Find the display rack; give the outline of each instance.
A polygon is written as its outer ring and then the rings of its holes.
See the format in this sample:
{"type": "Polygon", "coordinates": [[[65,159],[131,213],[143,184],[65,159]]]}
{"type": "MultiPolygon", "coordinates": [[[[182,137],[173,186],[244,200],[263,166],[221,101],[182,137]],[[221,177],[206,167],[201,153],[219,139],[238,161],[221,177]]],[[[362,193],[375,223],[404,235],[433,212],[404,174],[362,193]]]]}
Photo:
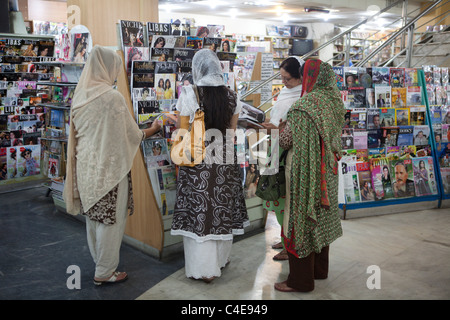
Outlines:
{"type": "MultiPolygon", "coordinates": [[[[341,202],[340,204],[341,214],[344,219],[392,213],[396,213],[435,208],[441,207],[442,193],[442,185],[439,184],[428,193],[418,194],[415,190],[412,196],[401,195],[384,198],[383,196],[389,193],[393,195],[393,184],[387,184],[388,192],[384,184],[382,187],[385,193],[380,197],[375,191],[377,181],[374,180],[374,167],[371,166],[372,162],[361,162],[360,167],[356,170],[356,163],[342,159],[339,172],[340,178],[340,186],[341,202]],[[368,179],[369,183],[369,188],[372,188],[374,199],[363,201],[361,194],[356,193],[362,188],[360,177],[360,172],[368,172],[372,180],[368,179]],[[342,190],[345,183],[347,183],[347,192],[342,190]],[[350,188],[353,181],[354,189],[350,188]],[[349,173],[350,171],[350,176],[344,176],[349,173]],[[355,166],[350,169],[350,165],[355,166]],[[345,194],[344,198],[341,194],[345,194]]],[[[382,148],[385,156],[380,156],[383,160],[378,165],[382,163],[391,168],[401,160],[408,161],[410,174],[409,179],[412,179],[413,162],[419,161],[424,158],[434,168],[427,167],[435,177],[439,177],[435,145],[430,138],[427,144],[421,151],[431,149],[431,155],[421,152],[416,155],[415,153],[406,154],[413,151],[407,151],[402,156],[400,151],[400,153],[395,154],[395,150],[402,150],[397,146],[393,146],[391,150],[393,150],[392,158],[388,158],[387,147],[382,145],[382,148]],[[389,160],[384,163],[384,158],[389,160]]],[[[416,69],[421,93],[421,105],[425,105],[426,122],[426,126],[431,134],[433,133],[429,107],[427,101],[427,92],[422,69],[416,69]]],[[[368,123],[369,119],[360,117],[355,120],[352,115],[352,121],[361,121],[368,123]]],[[[414,188],[417,188],[420,178],[413,175],[414,181],[414,188]]],[[[410,126],[398,126],[395,124],[392,128],[407,128],[410,126]]],[[[393,181],[394,172],[390,171],[390,181],[393,181]]],[[[379,181],[382,182],[382,176],[380,172],[379,181]]],[[[357,109],[351,109],[351,114],[357,109]]],[[[382,128],[383,132],[387,130],[388,128],[382,128]]],[[[404,145],[407,150],[408,145],[404,145]]]]}

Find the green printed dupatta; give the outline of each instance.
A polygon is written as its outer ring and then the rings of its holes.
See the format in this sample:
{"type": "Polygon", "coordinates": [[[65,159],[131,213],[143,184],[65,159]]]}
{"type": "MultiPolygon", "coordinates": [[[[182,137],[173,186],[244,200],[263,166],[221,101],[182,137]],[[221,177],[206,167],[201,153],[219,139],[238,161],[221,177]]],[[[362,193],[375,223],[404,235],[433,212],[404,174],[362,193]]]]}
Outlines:
{"type": "Polygon", "coordinates": [[[343,234],[338,209],[338,185],[337,162],[341,155],[341,131],[344,121],[345,110],[340,93],[337,87],[334,73],[330,65],[319,60],[310,59],[306,62],[304,68],[302,97],[291,108],[288,114],[288,121],[293,137],[293,154],[291,172],[290,214],[286,218],[284,225],[286,229],[282,231],[285,246],[288,251],[297,257],[302,258],[307,256],[312,252],[318,252],[343,234]]]}

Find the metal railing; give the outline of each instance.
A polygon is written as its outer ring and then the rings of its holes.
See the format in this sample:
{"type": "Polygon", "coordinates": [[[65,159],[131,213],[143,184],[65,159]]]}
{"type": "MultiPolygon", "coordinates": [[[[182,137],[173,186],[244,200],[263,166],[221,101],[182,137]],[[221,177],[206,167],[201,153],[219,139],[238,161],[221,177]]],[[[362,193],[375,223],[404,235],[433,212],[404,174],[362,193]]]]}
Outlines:
{"type": "MultiPolygon", "coordinates": [[[[450,0],[437,0],[423,11],[413,18],[410,18],[403,16],[391,24],[397,23],[401,19],[405,21],[404,26],[394,32],[383,37],[376,42],[383,42],[380,46],[371,52],[355,66],[360,67],[364,65],[399,37],[408,34],[408,38],[407,45],[398,53],[393,57],[387,61],[382,63],[384,65],[391,63],[393,59],[405,53],[406,51],[406,59],[402,64],[406,62],[410,64],[411,61],[412,47],[414,43],[413,38],[413,32],[415,23],[422,17],[441,6],[447,4],[450,0]]],[[[405,5],[406,0],[398,0],[375,14],[367,18],[350,28],[340,33],[305,55],[301,56],[302,59],[306,59],[327,46],[333,44],[338,40],[350,35],[352,31],[372,20],[375,19],[381,14],[402,3],[405,5]]],[[[277,72],[269,78],[260,82],[259,84],[241,96],[241,100],[243,100],[252,94],[256,92],[265,85],[280,76],[280,72],[277,72]]],[[[450,14],[448,11],[428,21],[434,20],[443,15],[446,15],[439,21],[441,21],[450,14]]],[[[275,95],[260,104],[257,108],[260,108],[275,97],[275,95]]],[[[365,39],[368,39],[381,31],[377,31],[365,39]]],[[[346,54],[346,59],[350,59],[350,55],[346,54]]],[[[271,108],[265,111],[267,113],[271,108]]],[[[420,9],[420,8],[413,11],[414,12],[420,9]]],[[[408,16],[413,12],[409,12],[408,16]]],[[[325,61],[329,62],[330,60],[325,61]]]]}

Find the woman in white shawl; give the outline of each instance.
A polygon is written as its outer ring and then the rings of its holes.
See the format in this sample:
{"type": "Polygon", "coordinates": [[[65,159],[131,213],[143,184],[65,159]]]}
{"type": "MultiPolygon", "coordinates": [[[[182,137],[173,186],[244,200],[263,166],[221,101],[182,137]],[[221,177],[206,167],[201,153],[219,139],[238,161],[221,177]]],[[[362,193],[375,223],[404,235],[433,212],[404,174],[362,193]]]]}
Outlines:
{"type": "MultiPolygon", "coordinates": [[[[301,97],[302,85],[302,74],[301,69],[304,64],[304,60],[298,57],[289,57],[282,62],[280,66],[280,73],[282,82],[284,85],[278,96],[277,100],[271,110],[269,122],[262,123],[269,133],[273,129],[279,129],[281,123],[285,122],[287,119],[287,114],[292,105],[301,97]]],[[[280,225],[283,225],[283,216],[285,200],[284,197],[274,201],[267,201],[266,206],[268,211],[274,211],[280,225]]],[[[287,251],[283,247],[283,243],[279,242],[271,247],[275,249],[283,249],[281,252],[274,256],[273,260],[288,260],[287,251]]],[[[280,148],[280,156],[282,151],[280,148]]]]}
{"type": "Polygon", "coordinates": [[[126,273],[116,271],[119,261],[119,252],[124,232],[128,208],[132,214],[132,194],[130,172],[134,158],[143,139],[159,131],[160,127],[156,124],[150,128],[141,131],[129,112],[124,97],[113,87],[123,66],[120,56],[112,50],[96,45],[92,50],[81,76],[75,92],[71,109],[70,128],[67,155],[67,171],[63,196],[68,213],[86,215],[87,238],[90,251],[96,265],[94,283],[98,285],[124,281],[128,277],[126,273]]]}

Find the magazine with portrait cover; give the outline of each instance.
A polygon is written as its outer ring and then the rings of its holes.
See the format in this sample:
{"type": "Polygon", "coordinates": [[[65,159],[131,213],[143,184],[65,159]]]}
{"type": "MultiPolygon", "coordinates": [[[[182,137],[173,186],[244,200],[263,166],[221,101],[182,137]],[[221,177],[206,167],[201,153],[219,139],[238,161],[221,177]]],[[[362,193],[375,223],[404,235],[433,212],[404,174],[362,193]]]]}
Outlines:
{"type": "Polygon", "coordinates": [[[169,150],[167,145],[167,141],[164,137],[160,139],[147,139],[142,142],[143,147],[143,151],[146,162],[148,168],[156,168],[169,165],[171,164],[170,155],[169,150]]]}
{"type": "Polygon", "coordinates": [[[375,91],[376,104],[378,108],[390,108],[391,106],[391,87],[389,86],[376,86],[375,89],[374,87],[375,91]]]}
{"type": "Polygon", "coordinates": [[[417,86],[410,86],[408,87],[407,88],[407,98],[406,96],[407,105],[410,106],[421,105],[421,87],[417,86]]]}
{"type": "Polygon", "coordinates": [[[381,128],[380,111],[380,109],[376,108],[374,109],[368,109],[367,112],[367,129],[369,130],[373,129],[377,129],[381,128]]]}
{"type": "Polygon", "coordinates": [[[157,96],[157,100],[171,99],[175,99],[176,83],[176,74],[155,74],[155,83],[154,88],[155,86],[157,96]]]}
{"type": "Polygon", "coordinates": [[[380,148],[381,146],[382,129],[370,129],[366,132],[368,132],[368,138],[367,136],[368,142],[368,148],[371,149],[376,148],[380,148]]]}
{"type": "Polygon", "coordinates": [[[358,171],[359,188],[360,190],[361,201],[372,201],[376,200],[376,195],[373,187],[373,183],[372,179],[371,172],[370,170],[366,170],[364,171],[358,171]]]}
{"type": "Polygon", "coordinates": [[[412,126],[401,126],[403,127],[399,127],[399,133],[397,141],[398,146],[406,146],[413,145],[413,137],[414,127],[412,126]]]}
{"type": "Polygon", "coordinates": [[[372,82],[374,87],[381,86],[390,86],[390,68],[386,67],[373,67],[372,70],[372,82]]]}
{"type": "Polygon", "coordinates": [[[17,163],[23,166],[21,170],[23,176],[31,176],[40,174],[41,149],[41,145],[27,145],[19,148],[20,152],[19,157],[20,155],[21,161],[17,163]]]}
{"type": "Polygon", "coordinates": [[[168,48],[151,48],[151,61],[173,61],[174,55],[174,49],[168,48]]]}
{"type": "Polygon", "coordinates": [[[345,87],[349,89],[349,88],[356,87],[360,87],[359,79],[358,76],[358,72],[359,68],[355,67],[343,67],[344,71],[344,83],[345,87]]]}
{"type": "Polygon", "coordinates": [[[369,68],[358,68],[358,77],[359,85],[365,88],[371,88],[373,87],[372,80],[372,68],[368,67],[369,68]]]}
{"type": "Polygon", "coordinates": [[[403,68],[390,68],[390,86],[393,88],[397,88],[401,87],[401,88],[405,87],[405,69],[403,68]]]}
{"type": "Polygon", "coordinates": [[[160,113],[159,105],[159,101],[155,100],[147,100],[143,101],[134,101],[133,104],[134,109],[135,113],[137,116],[137,123],[140,124],[152,117],[156,114],[160,113]]]}
{"type": "Polygon", "coordinates": [[[208,24],[207,27],[209,30],[209,37],[213,37],[222,38],[225,36],[225,25],[212,25],[208,24]]]}
{"type": "Polygon", "coordinates": [[[161,23],[147,22],[147,28],[148,42],[150,45],[153,41],[153,37],[156,35],[171,35],[171,27],[169,23],[161,23]]]}
{"type": "Polygon", "coordinates": [[[342,129],[341,141],[342,145],[342,149],[346,150],[350,149],[354,149],[353,140],[353,128],[346,128],[342,129]]]}
{"type": "Polygon", "coordinates": [[[428,145],[429,142],[430,128],[428,125],[420,125],[418,126],[414,126],[413,136],[413,144],[417,146],[428,145]]]}
{"type": "Polygon", "coordinates": [[[412,106],[408,109],[410,109],[410,124],[415,126],[418,125],[425,125],[426,123],[426,107],[424,106],[412,106]]]}
{"type": "Polygon", "coordinates": [[[185,61],[177,61],[178,67],[177,72],[182,73],[188,73],[192,72],[192,62],[191,60],[187,60],[185,61]]]}
{"type": "Polygon", "coordinates": [[[228,38],[223,38],[222,40],[220,49],[218,51],[226,52],[230,53],[232,52],[236,52],[236,47],[237,41],[236,39],[228,38]]]}
{"type": "Polygon", "coordinates": [[[203,48],[208,48],[214,51],[215,53],[219,48],[220,50],[221,46],[222,38],[205,37],[204,39],[203,37],[203,48]]]}
{"type": "Polygon", "coordinates": [[[375,89],[373,88],[366,88],[365,91],[365,98],[366,96],[365,106],[368,108],[377,108],[375,96],[375,89]]]}
{"type": "Polygon", "coordinates": [[[421,158],[416,158],[412,159],[412,163],[414,175],[415,188],[416,196],[423,196],[437,194],[437,188],[434,169],[433,158],[431,157],[423,157],[421,158]]]}
{"type": "Polygon", "coordinates": [[[139,21],[119,20],[120,30],[120,34],[122,43],[122,47],[143,47],[148,46],[145,40],[144,31],[144,27],[143,23],[139,21]]]}
{"type": "Polygon", "coordinates": [[[410,109],[408,108],[397,108],[395,109],[396,115],[396,121],[395,125],[398,126],[406,126],[410,124],[410,109]]]}
{"type": "Polygon", "coordinates": [[[396,160],[390,161],[391,169],[392,185],[393,193],[395,198],[404,197],[411,197],[415,195],[414,179],[414,175],[412,163],[412,159],[407,159],[403,160],[396,160]]]}
{"type": "Polygon", "coordinates": [[[156,100],[156,91],[154,87],[145,87],[141,88],[133,88],[132,91],[132,98],[133,102],[138,101],[143,101],[156,100]]]}
{"type": "Polygon", "coordinates": [[[230,72],[233,72],[234,68],[235,61],[237,56],[237,54],[235,53],[223,52],[219,51],[216,53],[220,61],[229,61],[230,72]]]}
{"type": "Polygon", "coordinates": [[[187,36],[186,41],[186,48],[197,50],[202,49],[203,47],[203,38],[201,37],[191,36],[187,36]]]}
{"type": "Polygon", "coordinates": [[[388,199],[393,197],[392,188],[392,182],[391,175],[390,171],[391,171],[388,159],[384,157],[377,157],[370,159],[370,164],[372,179],[372,181],[376,195],[376,200],[388,199]]]}
{"type": "Polygon", "coordinates": [[[155,35],[152,40],[150,44],[150,47],[155,48],[175,48],[176,42],[177,44],[177,39],[178,37],[170,35],[155,35]]]}
{"type": "Polygon", "coordinates": [[[350,128],[361,129],[366,129],[367,115],[367,109],[363,108],[356,108],[350,110],[350,128]]]}
{"type": "Polygon", "coordinates": [[[61,156],[50,153],[49,152],[48,165],[48,171],[47,176],[50,178],[57,178],[59,177],[60,163],[60,157],[61,156]]]}
{"type": "Polygon", "coordinates": [[[174,49],[174,61],[192,61],[193,58],[196,51],[196,50],[184,48],[178,48],[174,49]]]}
{"type": "Polygon", "coordinates": [[[130,75],[132,70],[132,65],[134,61],[149,61],[149,48],[147,47],[125,47],[124,50],[125,64],[127,68],[127,74],[130,75]]]}

